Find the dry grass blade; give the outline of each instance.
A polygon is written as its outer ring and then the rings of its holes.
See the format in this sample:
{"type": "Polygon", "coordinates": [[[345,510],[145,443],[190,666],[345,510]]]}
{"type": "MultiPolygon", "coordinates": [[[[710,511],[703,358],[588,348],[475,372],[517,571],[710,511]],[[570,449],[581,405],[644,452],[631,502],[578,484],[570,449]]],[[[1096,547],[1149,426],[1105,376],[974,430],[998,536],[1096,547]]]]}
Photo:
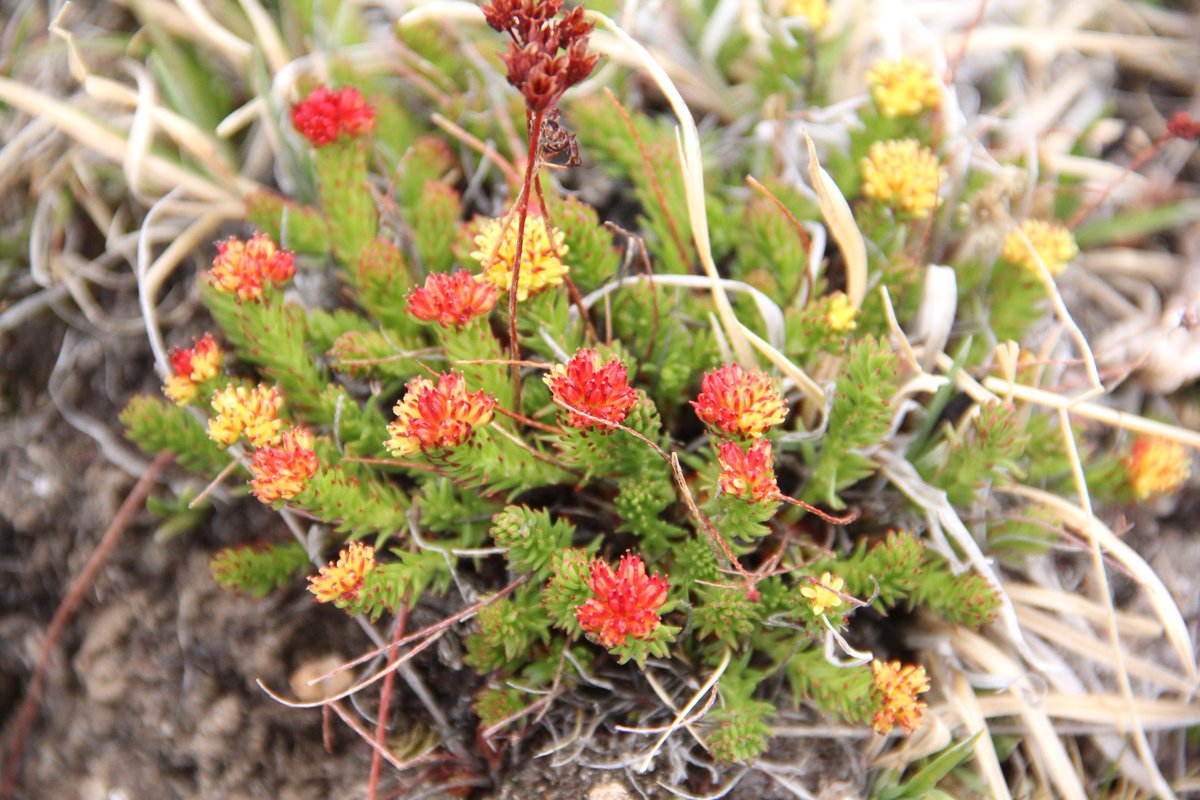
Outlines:
{"type": "MultiPolygon", "coordinates": [[[[1016,605],[1017,616],[1024,628],[1059,647],[1064,648],[1104,666],[1111,664],[1112,652],[1099,641],[1093,632],[1078,630],[1052,616],[1022,605],[1016,605]]],[[[1127,653],[1124,658],[1129,675],[1186,695],[1194,689],[1193,683],[1175,673],[1147,660],[1127,653]]]]}
{"type": "Polygon", "coordinates": [[[753,366],[755,361],[744,334],[744,328],[736,318],[720,280],[713,258],[709,234],[705,201],[702,156],[698,131],[689,108],[668,74],[649,52],[611,19],[595,11],[587,11],[587,17],[597,22],[612,33],[620,45],[619,49],[606,53],[615,59],[626,60],[643,68],[652,78],[667,98],[680,125],[677,131],[686,197],[693,237],[702,266],[712,283],[712,296],[723,327],[740,361],[746,366],[753,366]]]}
{"type": "MultiPolygon", "coordinates": [[[[1139,698],[1137,718],[1129,714],[1125,699],[1121,695],[1092,693],[1075,695],[1049,693],[1039,698],[1039,705],[1049,715],[1055,718],[1089,724],[1123,733],[1133,732],[1139,725],[1148,730],[1178,730],[1200,725],[1200,707],[1190,701],[1147,698],[1139,698]]],[[[1019,713],[1020,701],[1010,693],[978,696],[978,705],[985,716],[991,718],[1019,713]]]]}
{"type": "MultiPolygon", "coordinates": [[[[1027,748],[1033,760],[1039,764],[1061,796],[1081,800],[1087,797],[1087,793],[1044,707],[1027,699],[1026,694],[1030,688],[1024,671],[1018,663],[994,644],[978,634],[962,628],[955,628],[950,633],[950,642],[955,653],[990,675],[1004,676],[1012,679],[1012,686],[1002,696],[1009,698],[1014,712],[1021,720],[1029,740],[1027,748]]],[[[977,699],[982,710],[986,696],[977,699]]]]}
{"type": "Polygon", "coordinates": [[[832,178],[820,165],[812,139],[806,133],[805,140],[808,151],[810,180],[817,193],[822,214],[843,255],[846,274],[846,296],[854,307],[860,307],[865,296],[867,276],[867,258],[865,242],[844,196],[832,178]]]}
{"type": "MultiPolygon", "coordinates": [[[[1093,622],[1104,622],[1108,616],[1105,609],[1094,601],[1075,593],[1029,584],[1008,582],[1004,588],[1015,604],[1048,610],[1055,610],[1067,615],[1078,616],[1093,622]]],[[[1115,615],[1119,629],[1124,634],[1134,636],[1157,637],[1162,635],[1163,628],[1160,623],[1145,616],[1118,611],[1115,615]]]]}
{"type": "MultiPolygon", "coordinates": [[[[127,156],[128,140],[104,127],[70,104],[62,101],[6,78],[0,78],[0,99],[28,114],[48,120],[80,144],[102,155],[116,163],[122,163],[127,156]]],[[[179,186],[198,199],[212,201],[238,201],[238,195],[203,177],[152,153],[146,153],[141,164],[142,175],[160,191],[179,186]]],[[[239,186],[248,180],[242,179],[239,186]]]]}
{"type": "Polygon", "coordinates": [[[1126,568],[1135,582],[1143,589],[1163,626],[1168,640],[1174,649],[1189,680],[1195,683],[1198,677],[1188,625],[1174,600],[1160,578],[1138,553],[1118,537],[1100,520],[1069,501],[1039,489],[1019,485],[1008,487],[998,487],[997,491],[1023,498],[1053,511],[1063,523],[1079,534],[1095,541],[1102,551],[1110,555],[1126,568]]]}

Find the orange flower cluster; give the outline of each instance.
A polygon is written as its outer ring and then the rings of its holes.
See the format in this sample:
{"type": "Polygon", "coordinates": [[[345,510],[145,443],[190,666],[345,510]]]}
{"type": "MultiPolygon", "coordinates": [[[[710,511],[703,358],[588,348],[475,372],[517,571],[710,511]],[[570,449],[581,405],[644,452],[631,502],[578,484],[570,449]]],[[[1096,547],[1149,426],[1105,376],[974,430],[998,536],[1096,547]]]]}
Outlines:
{"type": "Polygon", "coordinates": [[[397,418],[387,426],[390,438],[384,443],[388,450],[397,457],[409,456],[419,451],[456,448],[469,440],[476,429],[491,422],[496,399],[486,391],[468,392],[461,373],[451,372],[439,374],[437,385],[425,378],[416,378],[408,384],[405,396],[393,407],[397,418]]]}
{"type": "Polygon", "coordinates": [[[264,447],[279,442],[281,422],[278,418],[278,412],[282,404],[282,398],[275,388],[260,385],[252,389],[231,384],[214,394],[211,405],[217,416],[209,420],[208,433],[210,438],[225,447],[232,446],[242,435],[256,447],[264,447]]]}
{"type": "Polygon", "coordinates": [[[1177,442],[1157,437],[1142,437],[1137,439],[1124,462],[1130,485],[1137,499],[1144,500],[1155,494],[1168,494],[1177,491],[1190,476],[1190,459],[1186,448],[1177,442]]]}
{"type": "Polygon", "coordinates": [[[424,286],[412,290],[408,296],[408,312],[417,319],[428,322],[437,322],[444,328],[453,326],[460,328],[477,317],[487,314],[494,307],[499,293],[496,287],[462,269],[451,274],[433,273],[427,276],[424,286]]]}
{"type": "MultiPolygon", "coordinates": [[[[549,388],[555,401],[612,423],[622,423],[637,401],[637,394],[630,386],[626,366],[616,357],[605,362],[595,350],[581,349],[565,364],[555,365],[542,379],[549,388]]],[[[568,409],[568,425],[583,430],[599,428],[610,432],[612,428],[568,409]]]]}
{"type": "Polygon", "coordinates": [[[589,585],[595,596],[576,608],[576,617],[583,630],[602,645],[612,647],[623,645],[631,635],[634,639],[647,639],[660,624],[658,611],[665,602],[669,586],[666,579],[658,575],[648,576],[641,558],[628,552],[621,559],[615,573],[607,561],[597,560],[592,563],[589,585]]]}
{"type": "Polygon", "coordinates": [[[917,701],[917,695],[929,691],[930,685],[923,666],[903,665],[898,661],[885,662],[877,659],[872,662],[874,687],[881,704],[873,718],[873,726],[876,732],[882,735],[887,734],[897,725],[910,734],[920,727],[922,713],[927,704],[917,701]]]}
{"type": "Polygon", "coordinates": [[[334,91],[324,87],[317,87],[304,100],[292,107],[292,126],[299,132],[315,147],[320,148],[332,143],[342,136],[353,139],[372,130],[375,120],[375,111],[364,99],[358,89],[349,87],[334,91]]]}
{"type": "Polygon", "coordinates": [[[306,482],[318,469],[318,460],[313,447],[314,442],[313,435],[306,429],[293,427],[283,433],[277,446],[261,447],[254,452],[251,466],[252,478],[250,482],[254,496],[264,503],[271,503],[280,500],[290,500],[302,491],[306,482]]]}
{"type": "Polygon", "coordinates": [[[745,450],[734,441],[724,441],[718,448],[718,458],[721,469],[719,484],[720,492],[741,498],[748,490],[754,503],[773,500],[780,496],[773,469],[773,451],[771,443],[765,439],[760,439],[745,450]]]}
{"type": "Polygon", "coordinates": [[[309,576],[309,591],[314,594],[318,602],[350,602],[356,599],[364,584],[366,575],[370,573],[376,565],[374,548],[358,542],[351,542],[347,548],[340,550],[338,561],[321,568],[318,576],[309,576]]]}
{"type": "Polygon", "coordinates": [[[199,385],[216,377],[221,369],[222,351],[212,335],[207,333],[195,342],[192,348],[173,348],[168,356],[174,373],[166,378],[163,391],[166,397],[179,406],[184,406],[197,396],[199,385]]]}
{"type": "Polygon", "coordinates": [[[786,407],[782,396],[766,374],[756,371],[748,371],[736,364],[730,364],[708,373],[703,377],[701,394],[692,404],[701,420],[725,433],[743,437],[758,438],[771,426],[782,423],[786,415],[786,407]]]}
{"type": "Polygon", "coordinates": [[[280,284],[290,279],[295,274],[294,257],[290,251],[280,249],[265,233],[259,232],[246,242],[233,237],[217,244],[217,254],[209,274],[209,281],[220,291],[237,294],[239,299],[245,301],[258,301],[268,284],[280,284]]]}

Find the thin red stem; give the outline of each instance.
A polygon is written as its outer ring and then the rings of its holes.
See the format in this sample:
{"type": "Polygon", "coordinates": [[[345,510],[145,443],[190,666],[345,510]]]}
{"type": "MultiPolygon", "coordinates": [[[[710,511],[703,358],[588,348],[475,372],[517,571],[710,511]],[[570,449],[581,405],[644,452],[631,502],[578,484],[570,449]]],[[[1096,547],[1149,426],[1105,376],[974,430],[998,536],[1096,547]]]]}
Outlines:
{"type": "MultiPolygon", "coordinates": [[[[381,689],[375,735],[376,746],[373,752],[368,788],[368,800],[377,800],[378,784],[380,778],[384,751],[386,747],[387,722],[395,675],[394,671],[388,673],[383,682],[381,689]]],[[[400,607],[392,642],[394,645],[403,636],[406,629],[408,617],[408,606],[405,602],[400,607]]],[[[398,649],[393,649],[388,655],[388,666],[392,665],[398,657],[399,653],[398,649]]]]}
{"type": "MultiPolygon", "coordinates": [[[[518,226],[510,285],[509,309],[510,323],[510,346],[512,359],[516,361],[520,359],[520,349],[517,322],[518,290],[525,231],[528,213],[531,186],[538,166],[541,130],[546,110],[540,110],[532,114],[532,121],[529,131],[529,147],[523,185],[518,201],[518,226]]],[[[520,368],[514,364],[511,369],[513,385],[513,406],[520,409],[520,393],[521,389],[520,368]]],[[[531,117],[527,111],[527,121],[531,117]]]]}
{"type": "Polygon", "coordinates": [[[1109,183],[1102,192],[1075,214],[1067,223],[1067,228],[1073,231],[1102,203],[1106,200],[1120,183],[1129,175],[1135,172],[1158,153],[1164,145],[1174,137],[1169,130],[1158,138],[1152,145],[1133,160],[1122,174],[1109,183]]]}

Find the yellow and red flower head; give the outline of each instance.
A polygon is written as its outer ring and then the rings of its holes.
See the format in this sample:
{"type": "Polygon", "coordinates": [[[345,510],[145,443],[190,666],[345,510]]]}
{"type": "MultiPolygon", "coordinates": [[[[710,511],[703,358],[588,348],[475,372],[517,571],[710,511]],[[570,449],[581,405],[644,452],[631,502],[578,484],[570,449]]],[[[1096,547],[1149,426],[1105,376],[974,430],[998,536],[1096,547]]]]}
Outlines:
{"type": "Polygon", "coordinates": [[[777,499],[780,495],[773,468],[773,451],[771,443],[766,438],[761,438],[744,450],[737,442],[728,441],[722,442],[718,450],[718,458],[721,469],[719,484],[721,492],[734,497],[743,497],[748,491],[754,503],[777,499]]]}
{"type": "Polygon", "coordinates": [[[1190,476],[1190,458],[1187,449],[1179,443],[1159,437],[1142,437],[1137,439],[1124,462],[1130,485],[1136,498],[1142,501],[1156,494],[1168,494],[1177,491],[1190,476]]]}
{"type": "Polygon", "coordinates": [[[334,91],[324,87],[318,87],[303,100],[292,107],[292,126],[299,132],[315,147],[319,148],[335,142],[340,137],[356,138],[372,130],[375,122],[375,111],[364,99],[358,89],[349,87],[334,91]]]}
{"type": "Polygon", "coordinates": [[[615,573],[606,561],[597,560],[592,563],[588,584],[595,596],[576,608],[576,617],[582,628],[594,640],[607,647],[615,647],[625,644],[628,638],[645,639],[651,636],[660,623],[658,611],[666,601],[669,585],[667,580],[659,575],[648,576],[642,559],[627,552],[621,559],[615,573]]]}
{"type": "Polygon", "coordinates": [[[199,385],[217,376],[221,369],[222,352],[214,337],[208,333],[194,342],[193,348],[173,348],[169,355],[173,374],[167,377],[164,387],[164,394],[177,405],[183,406],[196,397],[199,385]]]}
{"type": "Polygon", "coordinates": [[[773,425],[782,423],[786,415],[786,406],[782,396],[768,376],[758,371],[748,371],[736,364],[730,364],[708,373],[703,377],[701,394],[692,404],[701,420],[725,433],[756,438],[773,425]]]}
{"type": "Polygon", "coordinates": [[[388,450],[397,457],[409,456],[419,451],[447,449],[458,447],[470,439],[476,429],[489,423],[493,417],[496,399],[486,391],[468,392],[461,374],[456,372],[439,374],[437,385],[425,378],[416,378],[408,384],[406,394],[393,408],[397,418],[387,426],[390,438],[384,443],[388,450]]]}
{"type": "Polygon", "coordinates": [[[266,285],[283,283],[295,274],[294,257],[290,251],[280,249],[265,233],[259,232],[246,242],[233,237],[217,244],[217,254],[209,274],[210,281],[218,290],[229,293],[236,293],[239,299],[245,301],[255,301],[262,297],[266,285]]]}
{"type": "Polygon", "coordinates": [[[373,547],[357,542],[353,542],[340,551],[338,560],[320,569],[318,576],[309,576],[309,591],[314,594],[318,602],[327,603],[332,602],[339,603],[350,602],[356,599],[364,584],[365,578],[375,567],[375,555],[373,547]]]}
{"type": "Polygon", "coordinates": [[[251,482],[252,492],[262,503],[270,503],[280,500],[290,500],[303,490],[306,482],[318,469],[318,460],[313,447],[313,435],[305,429],[294,427],[283,432],[278,445],[259,448],[254,452],[251,466],[252,478],[251,482]]]}
{"type": "Polygon", "coordinates": [[[887,662],[877,659],[872,662],[874,687],[880,706],[874,715],[873,726],[876,732],[882,735],[888,733],[897,725],[910,734],[920,727],[925,703],[917,701],[917,695],[929,691],[930,685],[924,667],[917,665],[903,665],[898,661],[887,662]]]}
{"type": "MultiPolygon", "coordinates": [[[[568,251],[562,232],[548,226],[545,217],[531,208],[526,219],[517,294],[520,302],[548,287],[561,285],[570,269],[561,261],[568,251]]],[[[483,278],[503,292],[510,289],[519,224],[515,215],[508,220],[494,219],[487,220],[474,238],[476,249],[469,254],[483,266],[483,278]]]]}
{"type": "Polygon", "coordinates": [[[228,385],[214,394],[211,405],[216,414],[208,423],[208,436],[227,448],[243,436],[256,447],[264,447],[279,443],[281,423],[278,414],[283,399],[275,388],[262,385],[249,389],[243,386],[228,385]]]}
{"type": "MultiPolygon", "coordinates": [[[[605,362],[595,350],[581,349],[565,364],[556,365],[542,378],[556,401],[607,421],[615,423],[623,422],[630,410],[637,402],[637,393],[630,387],[626,366],[616,357],[605,362]]],[[[608,430],[612,428],[568,409],[568,425],[584,430],[595,428],[608,430]]]]}
{"type": "Polygon", "coordinates": [[[459,270],[451,274],[433,273],[427,276],[424,286],[412,290],[408,296],[408,312],[419,320],[438,323],[443,327],[461,327],[477,317],[487,314],[494,307],[499,293],[496,287],[463,270],[459,270]]]}

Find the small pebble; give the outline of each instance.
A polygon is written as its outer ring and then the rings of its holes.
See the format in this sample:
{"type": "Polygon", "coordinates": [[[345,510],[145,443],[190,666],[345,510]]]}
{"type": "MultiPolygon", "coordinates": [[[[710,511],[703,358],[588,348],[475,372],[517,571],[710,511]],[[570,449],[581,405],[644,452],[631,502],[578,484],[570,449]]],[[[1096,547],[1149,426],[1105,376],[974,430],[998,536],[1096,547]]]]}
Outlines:
{"type": "Polygon", "coordinates": [[[302,702],[316,702],[339,694],[352,686],[354,682],[354,674],[352,670],[345,671],[312,685],[307,683],[335,669],[347,661],[343,657],[335,654],[326,655],[310,659],[299,666],[289,678],[291,688],[298,700],[302,702]]]}

